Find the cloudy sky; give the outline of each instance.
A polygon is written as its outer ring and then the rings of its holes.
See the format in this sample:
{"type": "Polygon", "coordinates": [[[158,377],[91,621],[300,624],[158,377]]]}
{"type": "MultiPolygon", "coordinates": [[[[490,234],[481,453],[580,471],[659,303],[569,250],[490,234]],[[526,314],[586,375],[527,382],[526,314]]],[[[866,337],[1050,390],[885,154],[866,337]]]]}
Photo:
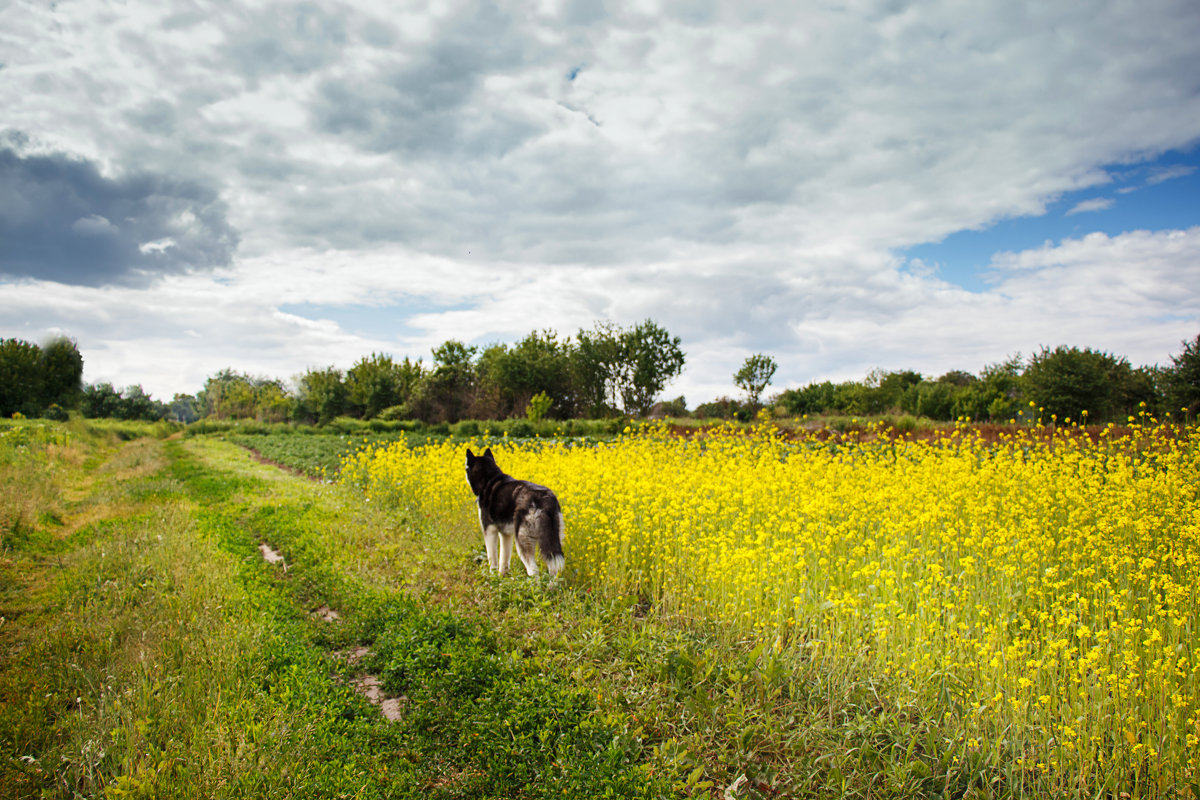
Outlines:
{"type": "Polygon", "coordinates": [[[85,359],[85,380],[142,385],[158,398],[197,391],[220,368],[285,378],[329,363],[345,368],[372,351],[426,358],[441,341],[514,342],[536,328],[571,334],[604,319],[626,326],[650,317],[682,339],[689,365],[668,392],[698,402],[735,391],[730,378],[747,355],[764,351],[780,362],[775,388],[864,376],[871,368],[976,371],[1011,354],[1064,344],[1108,350],[1139,364],[1164,363],[1200,330],[1200,8],[1194,0],[1119,2],[758,2],[550,0],[526,3],[424,2],[207,3],[200,0],[0,2],[0,337],[76,339],[85,359]]]}

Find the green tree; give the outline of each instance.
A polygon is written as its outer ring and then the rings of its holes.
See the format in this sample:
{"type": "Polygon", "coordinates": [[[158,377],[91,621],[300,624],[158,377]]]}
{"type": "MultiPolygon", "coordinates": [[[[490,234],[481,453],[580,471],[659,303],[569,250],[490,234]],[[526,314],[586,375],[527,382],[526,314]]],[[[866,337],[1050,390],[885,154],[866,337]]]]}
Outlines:
{"type": "Polygon", "coordinates": [[[195,421],[200,418],[200,410],[196,398],[192,395],[188,394],[176,393],[168,407],[168,416],[175,421],[187,424],[195,421]]]}
{"type": "Polygon", "coordinates": [[[526,417],[529,422],[536,423],[545,418],[552,405],[552,399],[545,392],[539,392],[532,397],[529,401],[526,410],[526,417]]]}
{"type": "Polygon", "coordinates": [[[1193,415],[1200,413],[1200,333],[1194,340],[1181,342],[1182,349],[1179,354],[1171,356],[1172,365],[1166,373],[1166,391],[1170,405],[1169,410],[1175,413],[1187,408],[1186,413],[1193,415]]]}
{"type": "Polygon", "coordinates": [[[420,376],[419,364],[414,374],[413,364],[407,358],[402,362],[397,362],[389,355],[372,353],[370,357],[363,357],[347,372],[345,381],[348,399],[354,411],[364,418],[373,418],[386,408],[408,402],[414,387],[420,376]]]}
{"type": "Polygon", "coordinates": [[[681,373],[686,359],[680,345],[682,339],[670,335],[664,328],[648,319],[620,335],[621,366],[617,374],[620,395],[625,413],[644,417],[666,385],[681,373]]]}
{"type": "Polygon", "coordinates": [[[501,362],[502,371],[500,378],[505,389],[513,394],[514,409],[519,407],[535,394],[544,393],[551,399],[551,406],[547,411],[548,415],[560,417],[567,416],[573,411],[571,372],[571,342],[559,340],[556,332],[545,330],[541,332],[532,332],[506,352],[507,357],[501,362]]]}
{"type": "Polygon", "coordinates": [[[1032,357],[1023,377],[1029,399],[1060,423],[1066,420],[1080,421],[1086,409],[1089,419],[1096,421],[1113,418],[1123,410],[1123,399],[1117,390],[1132,372],[1127,360],[1106,353],[1085,348],[1059,346],[1052,350],[1045,348],[1032,357]]]}
{"type": "Polygon", "coordinates": [[[164,404],[155,400],[146,392],[140,384],[128,386],[121,394],[121,401],[117,415],[119,419],[133,420],[154,421],[164,418],[168,412],[168,407],[164,404]]]}
{"type": "Polygon", "coordinates": [[[78,402],[82,386],[83,359],[75,343],[71,340],[64,337],[53,338],[41,346],[39,357],[39,367],[41,374],[41,394],[38,400],[43,409],[55,403],[63,407],[74,407],[78,402]]]}
{"type": "Polygon", "coordinates": [[[900,407],[905,392],[922,383],[923,379],[919,373],[909,370],[890,372],[875,370],[868,377],[864,385],[869,389],[865,396],[867,414],[883,414],[900,407]]]}
{"type": "Polygon", "coordinates": [[[80,400],[80,410],[86,418],[99,418],[154,421],[166,417],[170,410],[169,406],[153,399],[140,384],[128,386],[123,392],[116,390],[108,381],[84,386],[80,400]]]}
{"type": "Polygon", "coordinates": [[[976,421],[990,419],[1000,421],[1005,421],[1017,415],[1022,401],[1022,371],[1025,363],[1019,352],[999,363],[986,366],[978,379],[963,387],[955,396],[953,414],[955,418],[966,417],[976,421]]]}
{"type": "Polygon", "coordinates": [[[251,378],[230,368],[226,368],[207,378],[204,387],[196,396],[204,415],[222,419],[250,418],[255,415],[255,391],[251,378]]]}
{"type": "Polygon", "coordinates": [[[287,388],[280,379],[257,378],[252,381],[253,394],[254,418],[264,422],[286,422],[291,415],[294,404],[294,400],[287,388]]]}
{"type": "Polygon", "coordinates": [[[295,401],[288,389],[280,379],[252,376],[227,368],[206,379],[205,385],[195,398],[198,411],[202,416],[210,416],[220,419],[253,419],[266,422],[285,422],[292,414],[295,401]]]}
{"type": "Polygon", "coordinates": [[[1115,367],[1111,377],[1113,384],[1114,416],[1121,417],[1136,414],[1143,409],[1155,415],[1161,414],[1166,408],[1166,392],[1164,371],[1157,367],[1145,367],[1131,368],[1127,361],[1121,359],[1115,367]]]}
{"type": "Polygon", "coordinates": [[[750,420],[752,416],[750,409],[735,399],[723,396],[711,401],[699,405],[693,412],[693,417],[697,419],[713,419],[736,420],[744,422],[750,420]]]}
{"type": "Polygon", "coordinates": [[[950,370],[937,378],[935,382],[960,388],[964,388],[976,382],[978,379],[975,375],[961,370],[950,370]]]}
{"type": "Polygon", "coordinates": [[[463,418],[466,411],[471,407],[475,373],[474,360],[477,348],[456,340],[448,340],[433,351],[433,367],[423,378],[413,400],[414,411],[417,417],[428,422],[456,422],[463,418]]]}
{"type": "Polygon", "coordinates": [[[830,380],[819,383],[810,383],[801,388],[785,390],[781,392],[776,400],[792,416],[815,415],[832,410],[834,406],[835,386],[830,380]]]}
{"type": "Polygon", "coordinates": [[[747,394],[747,403],[753,412],[759,408],[761,395],[771,381],[777,369],[777,364],[773,358],[764,354],[754,354],[747,358],[740,369],[733,376],[734,383],[747,394]]]}
{"type": "Polygon", "coordinates": [[[32,343],[14,338],[0,340],[0,416],[9,417],[18,412],[26,416],[36,416],[40,410],[43,391],[43,378],[40,347],[32,343]]]}
{"type": "Polygon", "coordinates": [[[843,414],[864,415],[871,413],[875,405],[873,387],[857,381],[845,381],[834,386],[833,400],[830,410],[843,414]]]}
{"type": "Polygon", "coordinates": [[[296,414],[299,418],[324,424],[345,413],[347,405],[347,394],[342,371],[330,365],[323,369],[310,369],[304,373],[298,381],[299,389],[296,401],[296,414]]]}
{"type": "Polygon", "coordinates": [[[570,358],[572,388],[578,411],[589,417],[605,417],[617,414],[620,402],[618,377],[623,359],[620,329],[611,323],[596,323],[591,331],[580,330],[576,337],[576,343],[570,358]]]}
{"type": "Polygon", "coordinates": [[[494,344],[484,349],[476,363],[476,382],[472,414],[477,418],[502,418],[520,416],[534,395],[544,392],[551,400],[550,416],[562,418],[570,416],[574,409],[571,374],[571,343],[569,339],[560,341],[555,331],[546,330],[529,334],[515,345],[494,344]]]}
{"type": "Polygon", "coordinates": [[[122,401],[121,394],[108,381],[84,386],[80,403],[80,409],[86,418],[119,418],[122,412],[122,401]]]}
{"type": "Polygon", "coordinates": [[[660,403],[659,406],[664,417],[674,417],[683,418],[689,416],[686,398],[683,394],[676,398],[660,403]]]}
{"type": "Polygon", "coordinates": [[[952,420],[956,394],[961,390],[952,383],[939,381],[924,381],[908,387],[901,397],[899,406],[904,412],[937,420],[952,420]]]}

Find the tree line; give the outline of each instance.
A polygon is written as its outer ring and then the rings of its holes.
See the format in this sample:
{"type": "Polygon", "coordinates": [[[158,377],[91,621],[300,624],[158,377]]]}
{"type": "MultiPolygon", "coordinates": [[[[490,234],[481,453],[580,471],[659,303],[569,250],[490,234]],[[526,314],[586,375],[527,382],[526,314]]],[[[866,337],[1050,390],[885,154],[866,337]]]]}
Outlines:
{"type": "MultiPolygon", "coordinates": [[[[899,412],[944,421],[962,419],[999,422],[1039,420],[1059,423],[1125,421],[1144,413],[1157,417],[1196,415],[1200,410],[1200,334],[1194,340],[1181,342],[1182,352],[1171,356],[1171,365],[1133,368],[1126,358],[1101,351],[1070,346],[1044,347],[1027,360],[1018,355],[984,368],[978,375],[956,369],[932,378],[911,370],[871,372],[864,381],[816,382],[778,393],[767,402],[778,414],[794,416],[832,414],[865,416],[899,412]]],[[[758,353],[747,360],[733,380],[746,393],[743,400],[723,398],[697,408],[696,416],[748,418],[758,407],[758,398],[775,371],[774,359],[758,353]]]]}
{"type": "Polygon", "coordinates": [[[658,400],[666,385],[682,372],[686,359],[679,340],[651,319],[627,328],[603,322],[567,338],[548,330],[531,333],[513,345],[495,344],[480,348],[449,339],[434,350],[431,363],[376,353],[361,358],[346,371],[333,366],[310,368],[289,382],[225,369],[210,377],[195,395],[178,394],[169,402],[155,400],[137,384],[119,390],[109,383],[81,384],[83,360],[74,341],[56,338],[40,346],[16,339],[0,339],[0,414],[66,418],[68,408],[87,416],[191,422],[203,418],[324,424],[338,417],[452,423],[461,420],[597,418],[624,415],[748,419],[765,405],[778,416],[910,414],[939,420],[1120,422],[1143,411],[1156,416],[1200,413],[1200,335],[1182,344],[1167,366],[1133,368],[1125,357],[1079,347],[1043,348],[1028,360],[1016,355],[974,374],[956,369],[933,378],[911,370],[871,372],[863,381],[815,382],[762,398],[778,367],[773,357],[761,353],[749,357],[731,380],[744,394],[704,403],[689,413],[685,398],[658,400]]]}
{"type": "Polygon", "coordinates": [[[10,417],[16,414],[34,417],[66,418],[66,409],[76,407],[81,397],[83,360],[75,343],[65,337],[53,338],[41,346],[19,339],[0,339],[0,417],[10,417]]]}
{"type": "Polygon", "coordinates": [[[450,339],[433,350],[431,363],[376,353],[361,358],[345,372],[335,366],[310,369],[296,378],[294,391],[277,379],[257,378],[227,369],[211,377],[194,399],[195,415],[222,419],[251,417],[268,422],[291,421],[321,424],[343,415],[365,419],[410,419],[436,423],[471,419],[607,417],[622,414],[645,416],[666,385],[681,373],[686,359],[679,340],[651,319],[627,328],[604,322],[565,339],[552,331],[532,332],[514,345],[496,344],[481,348],[450,339]]]}

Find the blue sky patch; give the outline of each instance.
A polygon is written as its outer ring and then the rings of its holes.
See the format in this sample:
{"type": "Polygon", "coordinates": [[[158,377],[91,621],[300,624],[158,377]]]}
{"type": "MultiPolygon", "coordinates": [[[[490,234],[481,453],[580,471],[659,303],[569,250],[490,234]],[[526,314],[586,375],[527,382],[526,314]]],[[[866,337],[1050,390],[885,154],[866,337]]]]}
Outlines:
{"type": "Polygon", "coordinates": [[[1041,248],[1047,241],[1055,244],[1099,231],[1111,236],[1135,230],[1153,231],[1186,229],[1200,224],[1200,152],[1194,149],[1186,153],[1170,152],[1153,161],[1135,165],[1112,165],[1106,170],[1112,178],[1111,182],[1064,195],[1048,205],[1046,214],[1001,220],[983,230],[963,230],[950,235],[940,242],[923,244],[900,251],[902,256],[937,268],[938,277],[972,291],[984,291],[989,287],[984,277],[995,254],[1041,248]]]}

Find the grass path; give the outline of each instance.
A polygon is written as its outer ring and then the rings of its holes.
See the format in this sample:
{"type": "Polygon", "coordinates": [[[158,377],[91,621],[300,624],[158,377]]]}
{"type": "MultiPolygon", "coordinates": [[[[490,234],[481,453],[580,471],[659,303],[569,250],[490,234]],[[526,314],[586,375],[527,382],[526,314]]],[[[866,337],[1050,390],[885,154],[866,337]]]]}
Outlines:
{"type": "MultiPolygon", "coordinates": [[[[121,446],[106,443],[47,472],[56,506],[40,510],[36,523],[6,536],[0,573],[0,797],[481,797],[662,796],[670,790],[646,759],[650,752],[594,707],[590,692],[553,671],[472,614],[441,610],[447,589],[475,571],[467,545],[432,547],[427,533],[407,527],[403,516],[371,509],[338,487],[323,487],[260,464],[229,444],[203,439],[164,442],[144,438],[121,446]],[[354,686],[363,673],[375,674],[401,710],[399,721],[389,723],[354,686]],[[258,547],[265,542],[285,556],[287,568],[265,562],[258,547]],[[369,647],[355,660],[342,654],[369,647]]],[[[524,586],[529,603],[541,602],[536,587],[524,586]]]]}

